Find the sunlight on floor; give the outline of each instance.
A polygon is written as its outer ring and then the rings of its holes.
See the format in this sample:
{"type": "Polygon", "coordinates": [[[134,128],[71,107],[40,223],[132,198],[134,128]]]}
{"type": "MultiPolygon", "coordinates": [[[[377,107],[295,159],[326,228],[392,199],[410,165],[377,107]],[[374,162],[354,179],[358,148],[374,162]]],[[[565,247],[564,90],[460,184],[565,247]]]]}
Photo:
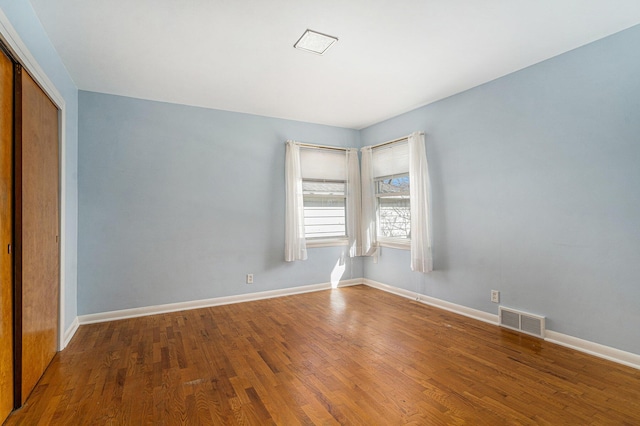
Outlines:
{"type": "Polygon", "coordinates": [[[346,263],[344,257],[344,253],[337,261],[335,265],[331,274],[331,282],[332,288],[337,288],[344,273],[346,268],[346,263]]]}
{"type": "Polygon", "coordinates": [[[346,306],[346,301],[343,295],[340,291],[332,291],[330,295],[330,306],[334,314],[343,314],[345,310],[346,306]]]}

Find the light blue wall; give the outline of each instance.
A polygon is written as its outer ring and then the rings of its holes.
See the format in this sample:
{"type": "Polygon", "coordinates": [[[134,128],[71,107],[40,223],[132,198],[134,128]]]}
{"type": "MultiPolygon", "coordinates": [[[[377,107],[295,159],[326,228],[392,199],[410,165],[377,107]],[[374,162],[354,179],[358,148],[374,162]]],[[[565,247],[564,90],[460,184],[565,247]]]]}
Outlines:
{"type": "Polygon", "coordinates": [[[490,83],[357,132],[297,122],[80,92],[80,240],[77,247],[78,92],[27,1],[0,0],[0,6],[67,103],[66,190],[66,327],[79,314],[246,293],[328,281],[342,250],[338,248],[312,249],[309,261],[289,264],[282,261],[284,214],[283,141],[288,138],[344,146],[376,143],[420,130],[426,130],[433,186],[436,272],[426,275],[410,273],[408,252],[384,248],[378,264],[357,260],[342,278],[363,276],[484,311],[498,312],[489,301],[489,289],[501,290],[503,304],[547,316],[550,329],[640,354],[637,328],[640,323],[640,287],[636,278],[640,275],[640,166],[640,60],[635,48],[640,44],[639,26],[490,83]],[[244,274],[255,273],[256,284],[244,285],[244,274]]]}
{"type": "MultiPolygon", "coordinates": [[[[80,91],[79,210],[79,314],[84,314],[225,296],[328,282],[344,248],[311,248],[307,262],[284,263],[284,141],[289,139],[336,146],[359,146],[359,131],[256,116],[80,91]],[[245,284],[246,273],[254,273],[255,284],[245,284]]],[[[362,277],[362,260],[356,258],[351,269],[349,260],[343,279],[362,277]]]]}
{"type": "Polygon", "coordinates": [[[66,120],[64,124],[66,135],[66,168],[64,176],[64,183],[66,190],[65,244],[66,244],[64,269],[65,277],[65,330],[69,328],[77,315],[77,224],[78,220],[77,211],[78,189],[77,166],[78,144],[78,91],[61,60],[46,34],[30,4],[27,0],[0,0],[0,7],[35,59],[65,100],[66,108],[66,120]]]}
{"type": "Polygon", "coordinates": [[[501,290],[502,304],[548,317],[548,329],[640,354],[640,151],[640,25],[620,33],[452,97],[364,129],[360,134],[364,146],[402,136],[416,130],[425,130],[433,193],[434,248],[435,272],[425,275],[410,272],[408,252],[384,249],[378,264],[366,259],[364,269],[365,277],[495,314],[498,306],[489,302],[490,289],[501,290]]]}

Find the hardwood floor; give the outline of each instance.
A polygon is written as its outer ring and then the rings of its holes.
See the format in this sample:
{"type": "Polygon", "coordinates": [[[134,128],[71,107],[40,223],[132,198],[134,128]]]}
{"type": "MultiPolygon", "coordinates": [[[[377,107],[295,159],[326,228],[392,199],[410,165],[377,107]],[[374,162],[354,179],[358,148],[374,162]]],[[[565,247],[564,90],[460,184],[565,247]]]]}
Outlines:
{"type": "Polygon", "coordinates": [[[640,371],[428,306],[364,286],[358,286],[293,296],[82,326],[66,349],[57,355],[23,408],[10,416],[6,424],[81,425],[277,424],[281,425],[380,424],[479,425],[524,424],[575,425],[640,424],[640,371]]]}

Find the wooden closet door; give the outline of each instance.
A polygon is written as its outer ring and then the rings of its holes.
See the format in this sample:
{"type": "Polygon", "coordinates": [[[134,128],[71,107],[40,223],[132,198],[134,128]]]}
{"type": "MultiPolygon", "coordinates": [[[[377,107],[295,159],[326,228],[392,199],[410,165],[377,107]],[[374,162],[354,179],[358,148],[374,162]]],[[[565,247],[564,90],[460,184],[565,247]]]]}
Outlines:
{"type": "Polygon", "coordinates": [[[0,425],[4,421],[13,408],[14,403],[13,394],[14,379],[13,348],[13,250],[9,250],[9,244],[13,245],[13,98],[13,63],[0,49],[0,282],[1,286],[0,291],[0,425]]]}
{"type": "Polygon", "coordinates": [[[16,340],[20,345],[18,352],[20,379],[15,382],[21,405],[25,402],[57,351],[59,306],[59,226],[58,203],[59,196],[58,109],[43,91],[25,71],[17,69],[17,77],[20,82],[16,97],[20,105],[16,107],[20,112],[19,124],[21,136],[16,138],[16,162],[16,175],[20,175],[20,182],[15,184],[20,206],[16,215],[17,231],[20,236],[20,271],[16,270],[16,290],[20,296],[16,301],[22,312],[16,312],[17,332],[21,335],[16,340]]]}

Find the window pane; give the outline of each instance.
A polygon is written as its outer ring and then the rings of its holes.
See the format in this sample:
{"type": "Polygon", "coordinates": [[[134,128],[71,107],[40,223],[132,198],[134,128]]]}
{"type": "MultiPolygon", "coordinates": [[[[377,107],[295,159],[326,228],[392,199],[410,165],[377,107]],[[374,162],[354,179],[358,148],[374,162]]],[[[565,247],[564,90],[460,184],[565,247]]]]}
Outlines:
{"type": "Polygon", "coordinates": [[[303,180],[302,185],[303,190],[303,194],[308,195],[308,194],[331,195],[345,195],[345,181],[327,181],[307,180],[303,180]]]}
{"type": "Polygon", "coordinates": [[[410,180],[408,175],[401,175],[389,177],[376,179],[376,194],[409,193],[410,180]]]}
{"type": "Polygon", "coordinates": [[[410,200],[405,197],[378,197],[378,205],[378,232],[380,237],[401,238],[410,238],[410,200]]]}
{"type": "Polygon", "coordinates": [[[312,197],[305,196],[303,201],[304,209],[305,238],[319,238],[342,237],[346,237],[345,202],[344,197],[332,197],[328,196],[320,197],[316,196],[312,197]]]}

